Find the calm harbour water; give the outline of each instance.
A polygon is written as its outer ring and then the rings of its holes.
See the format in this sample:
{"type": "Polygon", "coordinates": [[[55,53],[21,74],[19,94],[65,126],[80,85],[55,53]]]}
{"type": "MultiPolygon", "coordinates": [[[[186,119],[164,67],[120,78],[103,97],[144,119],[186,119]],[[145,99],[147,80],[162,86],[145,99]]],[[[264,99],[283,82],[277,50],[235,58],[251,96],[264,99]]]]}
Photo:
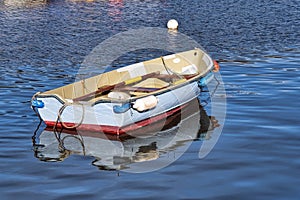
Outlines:
{"type": "Polygon", "coordinates": [[[7,199],[142,199],[153,199],[157,198],[176,199],[299,199],[300,195],[298,187],[300,183],[299,137],[300,61],[300,2],[296,0],[282,1],[224,0],[194,0],[189,2],[181,0],[147,0],[91,1],[51,0],[45,4],[14,4],[12,0],[1,0],[0,5],[0,143],[0,199],[7,199]],[[124,172],[101,170],[92,164],[95,158],[91,156],[71,155],[62,162],[41,162],[35,155],[32,140],[32,136],[39,122],[38,118],[30,108],[30,99],[35,92],[49,90],[73,81],[83,59],[97,44],[119,32],[142,27],[163,27],[170,18],[176,18],[180,24],[180,31],[200,43],[215,59],[220,61],[221,71],[227,94],[227,114],[225,124],[220,124],[223,129],[220,139],[210,154],[205,159],[199,159],[198,154],[202,141],[196,139],[181,157],[169,166],[154,172],[137,174],[124,172]]]}

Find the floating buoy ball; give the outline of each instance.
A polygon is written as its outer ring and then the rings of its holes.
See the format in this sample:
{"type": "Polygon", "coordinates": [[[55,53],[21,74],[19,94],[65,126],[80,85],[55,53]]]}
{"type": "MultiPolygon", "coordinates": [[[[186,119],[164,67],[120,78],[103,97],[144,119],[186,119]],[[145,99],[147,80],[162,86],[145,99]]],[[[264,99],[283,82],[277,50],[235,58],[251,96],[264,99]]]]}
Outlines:
{"type": "Polygon", "coordinates": [[[173,30],[177,30],[178,28],[178,22],[174,19],[172,19],[168,21],[167,25],[168,29],[173,30]]]}

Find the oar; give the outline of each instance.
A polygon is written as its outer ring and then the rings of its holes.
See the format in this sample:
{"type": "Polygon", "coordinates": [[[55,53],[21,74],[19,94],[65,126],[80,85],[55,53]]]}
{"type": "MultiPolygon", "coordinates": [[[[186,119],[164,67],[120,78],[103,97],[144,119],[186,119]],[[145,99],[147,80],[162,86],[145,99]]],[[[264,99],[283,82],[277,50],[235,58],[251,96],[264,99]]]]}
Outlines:
{"type": "MultiPolygon", "coordinates": [[[[157,74],[159,75],[155,76],[155,78],[166,80],[168,81],[166,82],[170,82],[171,80],[172,79],[177,78],[178,80],[178,75],[174,74],[157,74]]],[[[180,75],[181,76],[188,80],[189,79],[190,79],[200,74],[196,73],[194,74],[180,75]]]]}
{"type": "Polygon", "coordinates": [[[85,101],[95,97],[98,95],[102,94],[102,93],[110,91],[114,89],[115,88],[121,87],[123,86],[132,84],[149,78],[154,77],[154,76],[159,74],[159,72],[155,72],[141,76],[136,77],[119,83],[113,85],[103,86],[99,88],[95,91],[79,97],[73,99],[73,101],[85,101]]]}
{"type": "Polygon", "coordinates": [[[155,91],[163,89],[167,87],[168,86],[160,88],[156,88],[140,87],[124,86],[125,87],[117,88],[121,91],[128,91],[137,92],[148,93],[155,92],[155,91]]]}

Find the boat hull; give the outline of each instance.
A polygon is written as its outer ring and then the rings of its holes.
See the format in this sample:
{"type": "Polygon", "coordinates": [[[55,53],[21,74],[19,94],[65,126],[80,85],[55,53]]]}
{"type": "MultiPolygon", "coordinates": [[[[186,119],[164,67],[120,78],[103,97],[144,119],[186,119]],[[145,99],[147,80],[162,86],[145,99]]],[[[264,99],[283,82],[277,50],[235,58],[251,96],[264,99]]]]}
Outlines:
{"type": "Polygon", "coordinates": [[[164,119],[178,112],[193,99],[197,98],[201,91],[200,91],[197,80],[169,91],[156,95],[158,102],[155,108],[141,112],[140,112],[130,107],[127,111],[121,113],[117,113],[114,111],[114,107],[124,105],[124,103],[104,102],[100,102],[95,105],[70,103],[68,104],[61,102],[57,98],[50,96],[41,96],[36,99],[44,103],[44,108],[38,108],[38,112],[45,123],[49,127],[95,131],[99,131],[112,134],[123,134],[140,128],[164,119]]]}

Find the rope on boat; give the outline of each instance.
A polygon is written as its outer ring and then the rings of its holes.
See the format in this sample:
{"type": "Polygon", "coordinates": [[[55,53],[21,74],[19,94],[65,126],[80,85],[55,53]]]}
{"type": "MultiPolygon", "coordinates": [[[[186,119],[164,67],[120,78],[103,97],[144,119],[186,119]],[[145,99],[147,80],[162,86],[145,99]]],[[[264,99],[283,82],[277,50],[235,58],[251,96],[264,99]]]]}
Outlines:
{"type": "Polygon", "coordinates": [[[180,79],[178,80],[184,79],[185,79],[185,78],[181,76],[181,75],[176,72],[172,70],[168,67],[167,66],[163,57],[161,57],[162,62],[164,67],[169,75],[174,74],[180,79]]]}
{"type": "Polygon", "coordinates": [[[58,114],[58,116],[56,122],[54,126],[54,129],[56,129],[58,123],[60,123],[63,128],[70,129],[75,129],[79,127],[82,123],[84,119],[84,113],[85,111],[84,106],[83,104],[75,103],[77,104],[67,102],[59,109],[58,114]],[[62,115],[64,111],[68,106],[72,106],[73,105],[81,105],[82,107],[82,116],[78,124],[74,123],[76,125],[70,126],[68,126],[64,121],[63,123],[62,116],[62,115]]]}
{"type": "MultiPolygon", "coordinates": [[[[82,93],[84,94],[85,93],[89,93],[94,92],[88,88],[87,88],[86,84],[85,79],[84,79],[80,81],[82,86],[82,93]]],[[[75,87],[74,88],[75,90],[75,87]]]]}
{"type": "Polygon", "coordinates": [[[35,97],[41,93],[42,92],[36,92],[31,99],[31,107],[36,114],[42,122],[42,119],[39,113],[36,109],[36,107],[32,105],[32,102],[38,98],[35,97]]]}
{"type": "Polygon", "coordinates": [[[83,137],[77,132],[79,137],[78,137],[74,135],[67,135],[62,138],[61,133],[62,135],[62,128],[61,131],[57,132],[57,130],[53,129],[54,132],[53,132],[56,139],[58,143],[58,146],[59,152],[64,153],[64,155],[70,155],[73,151],[66,149],[65,144],[64,146],[65,141],[64,140],[69,137],[77,139],[80,143],[82,147],[83,156],[84,155],[86,155],[86,149],[84,143],[83,137]]]}

